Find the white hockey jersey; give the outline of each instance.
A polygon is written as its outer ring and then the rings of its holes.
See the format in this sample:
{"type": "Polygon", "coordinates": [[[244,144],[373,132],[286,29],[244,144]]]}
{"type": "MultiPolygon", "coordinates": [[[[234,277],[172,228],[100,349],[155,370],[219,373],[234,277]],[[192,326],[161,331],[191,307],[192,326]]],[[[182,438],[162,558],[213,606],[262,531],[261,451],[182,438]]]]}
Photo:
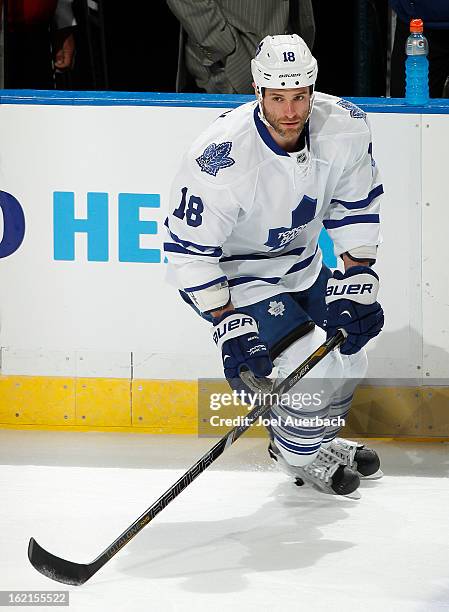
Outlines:
{"type": "Polygon", "coordinates": [[[277,145],[260,119],[256,101],[245,104],[220,116],[192,145],[185,155],[171,189],[170,212],[166,221],[168,236],[164,249],[169,263],[168,281],[186,292],[200,290],[227,278],[234,307],[245,306],[281,293],[304,290],[314,284],[323,261],[317,239],[324,225],[332,239],[336,256],[356,247],[379,244],[379,196],[384,192],[373,160],[370,130],[363,111],[346,100],[316,92],[304,150],[296,153],[287,153],[277,145]]]}

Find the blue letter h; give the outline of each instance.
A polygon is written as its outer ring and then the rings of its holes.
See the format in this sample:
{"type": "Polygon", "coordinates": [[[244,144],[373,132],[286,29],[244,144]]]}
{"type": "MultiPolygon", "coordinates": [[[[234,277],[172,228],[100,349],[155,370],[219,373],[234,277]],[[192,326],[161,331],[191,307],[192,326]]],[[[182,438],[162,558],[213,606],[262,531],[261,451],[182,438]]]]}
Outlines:
{"type": "Polygon", "coordinates": [[[87,219],[75,219],[74,192],[54,192],[54,260],[62,260],[73,261],[75,257],[75,232],[87,232],[87,247],[88,261],[108,261],[108,193],[87,193],[87,219]]]}

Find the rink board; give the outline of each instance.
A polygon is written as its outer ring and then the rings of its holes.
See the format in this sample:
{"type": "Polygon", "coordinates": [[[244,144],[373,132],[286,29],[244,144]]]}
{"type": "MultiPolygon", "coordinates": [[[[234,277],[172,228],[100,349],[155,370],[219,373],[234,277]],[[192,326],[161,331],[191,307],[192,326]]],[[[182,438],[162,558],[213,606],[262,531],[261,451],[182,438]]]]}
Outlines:
{"type": "MultiPolygon", "coordinates": [[[[163,228],[171,180],[184,152],[196,135],[223,111],[245,101],[247,97],[187,95],[44,92],[22,92],[22,96],[6,92],[0,96],[1,160],[1,189],[14,197],[26,220],[22,238],[16,212],[0,215],[0,244],[1,328],[0,425],[22,427],[124,428],[139,431],[194,433],[197,425],[196,379],[221,376],[221,361],[210,338],[209,327],[178,299],[177,292],[165,282],[165,266],[162,252],[163,228]]],[[[383,177],[383,243],[376,268],[381,278],[380,300],[387,315],[383,333],[368,345],[371,377],[385,381],[374,389],[360,390],[351,415],[350,427],[360,435],[447,436],[445,413],[446,376],[449,366],[449,301],[446,266],[447,193],[445,163],[449,131],[448,105],[435,101],[427,108],[410,109],[393,100],[358,100],[368,113],[373,133],[373,153],[383,177]]]]}
{"type": "MultiPolygon", "coordinates": [[[[222,436],[232,427],[226,424],[205,426],[199,420],[198,414],[208,415],[207,410],[201,411],[203,398],[199,397],[197,381],[163,381],[85,378],[0,376],[0,427],[6,428],[114,431],[168,434],[198,434],[208,437],[222,436]]],[[[346,426],[343,431],[347,436],[394,438],[440,439],[449,437],[449,421],[447,414],[449,391],[448,387],[387,387],[362,385],[357,389],[346,426]]],[[[254,426],[245,434],[254,437],[267,437],[263,426],[254,426]]],[[[236,417],[245,415],[245,410],[235,406],[228,416],[236,417]]]]}

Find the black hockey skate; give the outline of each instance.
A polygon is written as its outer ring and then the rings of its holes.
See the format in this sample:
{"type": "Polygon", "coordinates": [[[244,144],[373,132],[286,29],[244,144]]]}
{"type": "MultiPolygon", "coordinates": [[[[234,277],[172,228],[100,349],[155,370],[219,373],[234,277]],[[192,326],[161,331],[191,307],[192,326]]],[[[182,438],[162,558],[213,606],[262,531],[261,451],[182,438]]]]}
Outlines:
{"type": "Polygon", "coordinates": [[[364,479],[380,479],[384,474],[380,468],[380,460],[378,455],[375,450],[369,448],[359,443],[341,438],[335,438],[330,444],[328,448],[332,453],[338,456],[343,463],[356,472],[364,479]]]}
{"type": "Polygon", "coordinates": [[[277,464],[281,470],[294,478],[296,485],[301,486],[306,482],[312,485],[321,491],[332,494],[347,496],[357,499],[361,496],[356,490],[360,483],[360,479],[357,473],[349,467],[341,462],[339,458],[327,449],[322,448],[314,461],[307,465],[302,467],[294,466],[289,465],[280,452],[274,441],[271,441],[268,448],[269,455],[277,464]]]}

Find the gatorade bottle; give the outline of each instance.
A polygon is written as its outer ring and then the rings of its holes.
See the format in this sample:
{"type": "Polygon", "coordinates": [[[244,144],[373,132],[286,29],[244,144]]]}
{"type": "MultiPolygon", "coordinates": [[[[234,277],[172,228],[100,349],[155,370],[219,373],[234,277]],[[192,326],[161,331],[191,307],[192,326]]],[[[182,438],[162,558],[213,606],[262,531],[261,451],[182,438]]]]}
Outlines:
{"type": "Polygon", "coordinates": [[[423,33],[423,21],[420,19],[412,19],[410,25],[410,35],[407,40],[406,45],[406,88],[405,103],[412,105],[424,105],[428,103],[429,99],[428,72],[428,42],[423,33]]]}

